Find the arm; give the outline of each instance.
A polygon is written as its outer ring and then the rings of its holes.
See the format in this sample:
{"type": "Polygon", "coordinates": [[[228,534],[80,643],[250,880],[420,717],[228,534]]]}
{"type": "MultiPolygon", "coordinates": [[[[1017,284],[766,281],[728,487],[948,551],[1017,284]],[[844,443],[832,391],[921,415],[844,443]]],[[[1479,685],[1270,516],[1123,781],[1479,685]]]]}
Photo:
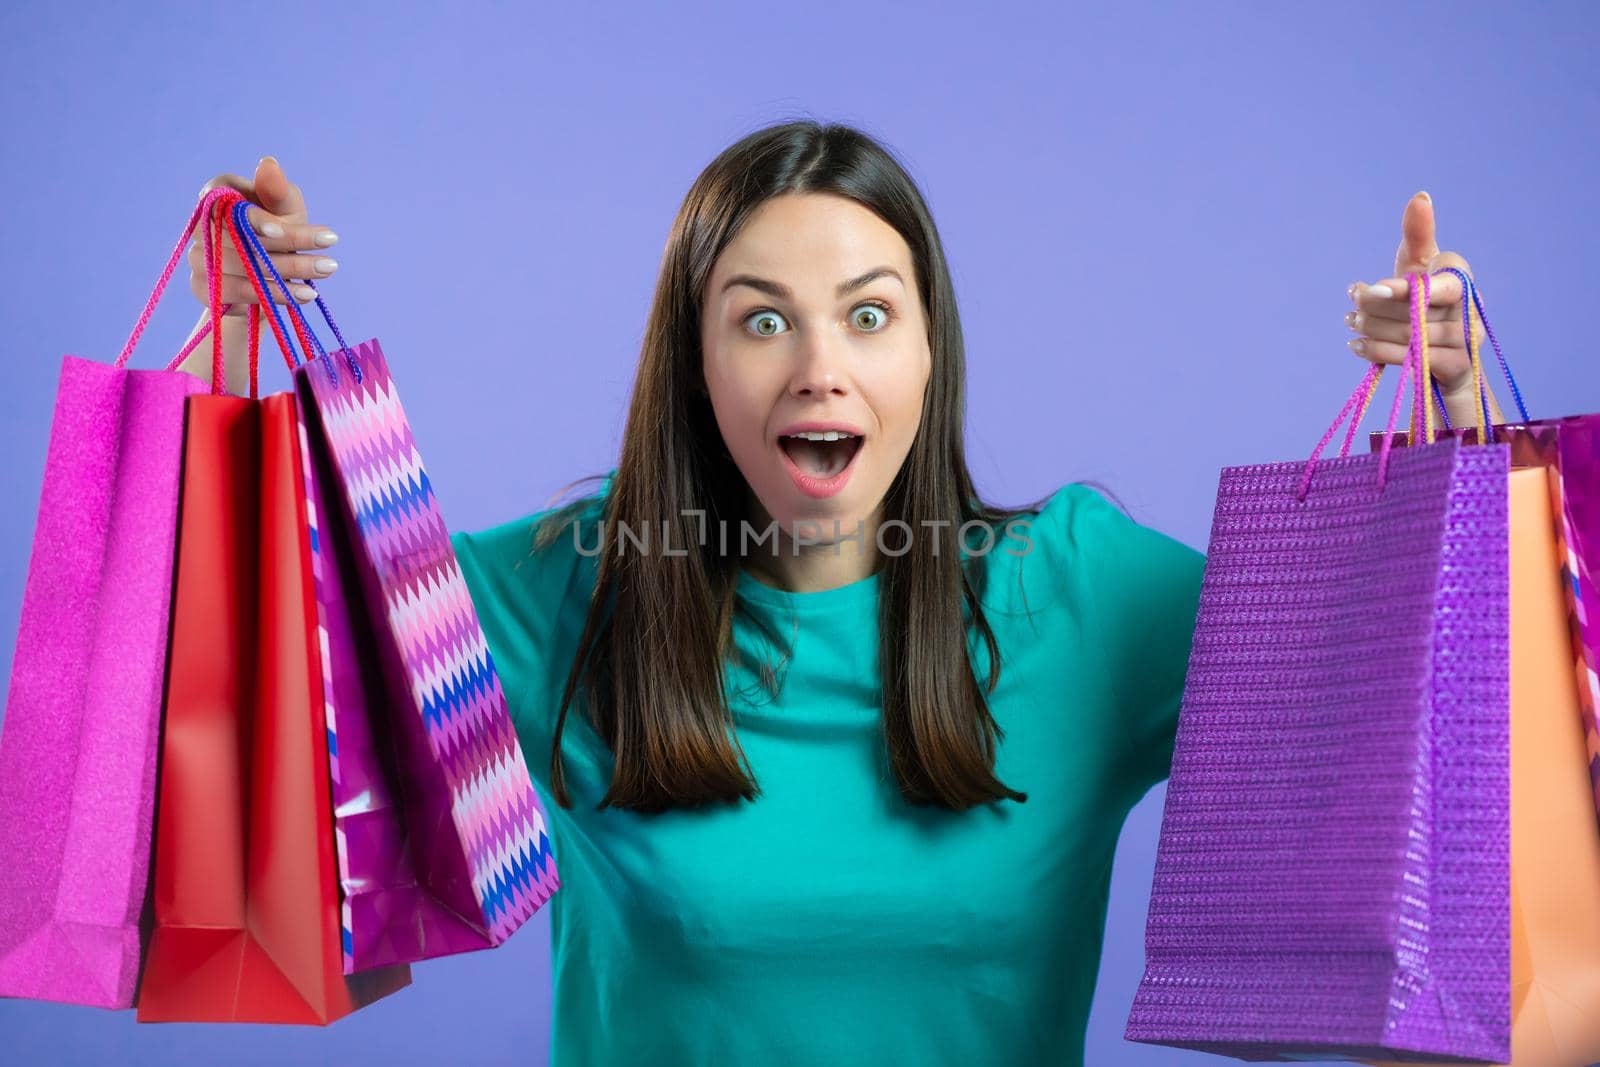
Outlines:
{"type": "MultiPolygon", "coordinates": [[[[224,315],[222,327],[226,389],[230,394],[243,396],[248,390],[247,321],[245,316],[224,315]]],[[[212,344],[209,339],[202,341],[178,367],[208,382],[212,376],[212,344]]],[[[209,319],[209,312],[204,312],[186,338],[185,344],[205,327],[209,319]]]]}

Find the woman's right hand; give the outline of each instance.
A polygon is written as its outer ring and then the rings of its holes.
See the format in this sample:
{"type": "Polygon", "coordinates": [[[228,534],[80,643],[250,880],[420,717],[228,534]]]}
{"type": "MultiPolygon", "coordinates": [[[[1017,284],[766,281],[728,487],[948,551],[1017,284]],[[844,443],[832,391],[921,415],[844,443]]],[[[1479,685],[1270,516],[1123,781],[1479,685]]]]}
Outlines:
{"type": "MultiPolygon", "coordinates": [[[[337,234],[327,226],[309,224],[302,189],[289,181],[275,158],[267,156],[260,161],[253,178],[221,173],[202,186],[199,196],[219,187],[237,190],[251,203],[246,215],[277,269],[301,304],[315,299],[315,291],[307,286],[294,284],[297,279],[321,280],[330,277],[337,268],[337,261],[318,251],[337,243],[337,234]]],[[[260,302],[230,238],[221,241],[221,302],[231,305],[228,316],[245,316],[249,306],[260,302]]],[[[198,229],[188,251],[191,290],[204,308],[209,306],[203,235],[198,229]]],[[[284,304],[288,300],[275,282],[266,288],[274,303],[284,304]]]]}

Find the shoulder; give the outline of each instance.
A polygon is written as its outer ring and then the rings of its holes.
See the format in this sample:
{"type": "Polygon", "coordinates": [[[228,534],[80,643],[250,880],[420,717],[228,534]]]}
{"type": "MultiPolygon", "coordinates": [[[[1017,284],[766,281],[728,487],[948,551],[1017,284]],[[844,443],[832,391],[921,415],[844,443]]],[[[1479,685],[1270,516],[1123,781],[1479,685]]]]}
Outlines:
{"type": "Polygon", "coordinates": [[[546,685],[552,672],[565,666],[563,659],[586,614],[598,569],[594,548],[610,482],[609,474],[598,491],[573,501],[541,509],[484,529],[452,533],[451,540],[466,587],[501,679],[514,702],[546,685]]]}
{"type": "Polygon", "coordinates": [[[470,585],[483,589],[492,602],[497,595],[513,589],[547,587],[553,583],[563,582],[586,563],[592,564],[593,535],[601,519],[610,482],[609,474],[598,491],[572,501],[537,510],[508,521],[475,531],[457,531],[450,538],[470,585]]]}
{"type": "Polygon", "coordinates": [[[1171,595],[1182,599],[1198,581],[1204,557],[1198,551],[1141,522],[1090,484],[1073,482],[1058,487],[1032,512],[1024,512],[1005,525],[1005,537],[996,541],[1002,562],[1010,555],[1015,561],[991,569],[991,596],[985,596],[1003,610],[1023,610],[1024,596],[1027,610],[1051,607],[1086,609],[1127,604],[1128,585],[1141,585],[1170,586],[1171,595]]]}

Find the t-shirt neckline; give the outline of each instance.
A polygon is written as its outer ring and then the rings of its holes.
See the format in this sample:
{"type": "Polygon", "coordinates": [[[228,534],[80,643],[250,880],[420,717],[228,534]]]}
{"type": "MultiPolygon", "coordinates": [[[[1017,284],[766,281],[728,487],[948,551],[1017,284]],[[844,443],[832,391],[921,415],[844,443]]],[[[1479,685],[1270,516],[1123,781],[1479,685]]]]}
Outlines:
{"type": "Polygon", "coordinates": [[[871,602],[876,598],[880,582],[880,571],[875,571],[857,580],[829,589],[799,592],[781,589],[763,582],[741,566],[737,572],[736,589],[739,596],[755,604],[806,614],[836,612],[858,608],[871,602]]]}

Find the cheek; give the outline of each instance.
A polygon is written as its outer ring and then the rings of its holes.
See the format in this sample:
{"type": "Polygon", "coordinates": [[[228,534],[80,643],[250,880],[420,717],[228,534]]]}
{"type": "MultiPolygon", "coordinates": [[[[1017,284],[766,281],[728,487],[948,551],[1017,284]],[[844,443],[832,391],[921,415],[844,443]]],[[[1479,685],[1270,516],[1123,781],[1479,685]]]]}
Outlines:
{"type": "Polygon", "coordinates": [[[869,394],[875,412],[890,439],[908,446],[919,428],[926,390],[930,377],[931,363],[925,349],[918,353],[910,353],[903,359],[881,368],[882,373],[874,375],[869,394]]]}
{"type": "Polygon", "coordinates": [[[771,409],[770,384],[746,362],[720,360],[713,354],[708,354],[703,365],[706,383],[716,421],[730,452],[737,456],[759,446],[764,440],[767,417],[771,409]]]}

